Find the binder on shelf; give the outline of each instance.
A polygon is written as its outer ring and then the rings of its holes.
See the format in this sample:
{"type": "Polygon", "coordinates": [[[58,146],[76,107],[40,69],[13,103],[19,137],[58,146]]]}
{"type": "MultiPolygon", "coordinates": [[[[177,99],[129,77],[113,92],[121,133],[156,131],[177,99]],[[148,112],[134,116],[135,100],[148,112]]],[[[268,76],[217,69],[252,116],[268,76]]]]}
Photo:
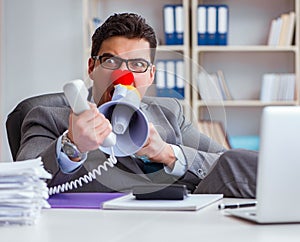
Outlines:
{"type": "Polygon", "coordinates": [[[218,45],[227,45],[228,27],[229,19],[228,6],[226,5],[220,5],[216,8],[218,9],[217,16],[217,41],[218,45]]]}
{"type": "Polygon", "coordinates": [[[217,6],[215,5],[208,5],[207,10],[207,44],[210,45],[216,45],[217,43],[217,6]]]}
{"type": "Polygon", "coordinates": [[[172,60],[168,60],[170,61],[166,61],[166,85],[168,92],[167,90],[166,96],[169,97],[174,97],[176,96],[175,85],[175,75],[176,77],[175,68],[175,62],[172,60]]]}
{"type": "Polygon", "coordinates": [[[175,17],[175,41],[177,45],[183,45],[184,41],[184,16],[183,5],[174,5],[175,17]]]}
{"type": "Polygon", "coordinates": [[[166,86],[165,67],[165,61],[159,60],[157,60],[156,63],[156,72],[155,76],[156,84],[156,96],[161,97],[167,96],[166,95],[166,86]]]}
{"type": "Polygon", "coordinates": [[[198,45],[207,45],[207,6],[205,5],[198,5],[197,14],[197,29],[198,45]]]}
{"type": "Polygon", "coordinates": [[[184,94],[185,88],[184,90],[185,82],[184,64],[184,61],[182,60],[177,60],[176,62],[175,60],[176,78],[175,87],[176,97],[179,99],[184,99],[185,95],[184,94]]]}
{"type": "Polygon", "coordinates": [[[174,45],[176,44],[175,27],[175,16],[174,5],[165,5],[163,9],[164,28],[165,36],[165,44],[168,45],[174,45]]]}
{"type": "Polygon", "coordinates": [[[183,60],[157,60],[156,63],[156,78],[155,76],[156,84],[156,95],[159,97],[170,97],[180,99],[184,99],[184,90],[185,84],[184,79],[185,81],[184,74],[184,64],[183,60]]]}

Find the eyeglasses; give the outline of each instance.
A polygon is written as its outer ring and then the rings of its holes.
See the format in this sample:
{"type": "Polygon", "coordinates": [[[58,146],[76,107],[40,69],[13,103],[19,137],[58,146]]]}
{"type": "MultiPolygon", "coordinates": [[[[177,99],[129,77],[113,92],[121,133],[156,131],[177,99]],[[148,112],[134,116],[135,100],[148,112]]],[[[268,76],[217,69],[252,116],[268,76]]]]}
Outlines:
{"type": "Polygon", "coordinates": [[[137,73],[142,73],[146,72],[149,67],[152,64],[146,60],[142,58],[132,59],[125,59],[109,54],[104,54],[100,56],[92,56],[92,57],[95,61],[98,60],[100,61],[100,65],[104,68],[106,69],[115,70],[120,68],[123,62],[125,62],[127,67],[129,71],[137,73]]]}

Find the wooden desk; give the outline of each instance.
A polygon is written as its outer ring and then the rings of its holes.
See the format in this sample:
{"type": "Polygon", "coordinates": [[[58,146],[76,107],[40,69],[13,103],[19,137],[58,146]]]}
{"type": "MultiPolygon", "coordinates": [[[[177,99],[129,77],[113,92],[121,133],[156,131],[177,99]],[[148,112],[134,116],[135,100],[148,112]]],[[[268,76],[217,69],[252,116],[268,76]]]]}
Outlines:
{"type": "MultiPolygon", "coordinates": [[[[113,241],[132,242],[136,241],[141,242],[180,242],[204,241],[213,242],[217,241],[240,242],[300,242],[300,224],[270,225],[259,225],[241,220],[236,218],[224,215],[224,211],[219,211],[217,206],[221,201],[195,212],[180,212],[126,211],[116,211],[92,209],[46,209],[42,211],[41,216],[38,220],[36,225],[30,226],[22,226],[0,227],[0,237],[2,242],[58,242],[62,241],[67,242],[80,242],[97,241],[106,242],[113,241]]],[[[238,199],[223,199],[223,202],[238,202],[238,199]]]]}

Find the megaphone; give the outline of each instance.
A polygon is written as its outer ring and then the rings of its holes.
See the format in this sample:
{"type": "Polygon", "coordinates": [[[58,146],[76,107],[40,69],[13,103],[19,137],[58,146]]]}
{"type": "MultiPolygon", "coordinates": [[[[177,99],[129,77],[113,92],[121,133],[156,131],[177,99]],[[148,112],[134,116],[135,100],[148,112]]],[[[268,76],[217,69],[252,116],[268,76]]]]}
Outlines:
{"type": "MultiPolygon", "coordinates": [[[[139,109],[140,107],[141,98],[140,94],[135,87],[130,86],[134,79],[133,74],[129,71],[115,70],[112,74],[112,78],[115,88],[112,98],[112,100],[101,105],[98,109],[111,123],[113,132],[116,136],[116,142],[113,148],[114,155],[118,157],[122,157],[134,154],[143,147],[147,140],[149,131],[148,121],[143,112],[139,109]]],[[[106,147],[100,146],[100,150],[111,155],[112,150],[111,147],[106,147]]]]}

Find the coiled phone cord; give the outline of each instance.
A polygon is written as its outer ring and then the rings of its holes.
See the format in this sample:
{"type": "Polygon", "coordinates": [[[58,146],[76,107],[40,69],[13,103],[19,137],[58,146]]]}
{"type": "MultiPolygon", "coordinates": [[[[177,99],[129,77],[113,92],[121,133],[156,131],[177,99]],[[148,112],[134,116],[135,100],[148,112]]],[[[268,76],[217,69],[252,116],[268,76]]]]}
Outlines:
{"type": "Polygon", "coordinates": [[[56,194],[70,190],[75,189],[84,185],[85,184],[87,184],[93,180],[97,178],[96,177],[101,175],[102,173],[101,169],[102,170],[106,171],[108,170],[108,166],[112,168],[117,162],[117,161],[112,149],[112,154],[104,163],[99,165],[99,166],[78,179],[58,185],[59,186],[50,187],[48,193],[50,195],[56,194]]]}

